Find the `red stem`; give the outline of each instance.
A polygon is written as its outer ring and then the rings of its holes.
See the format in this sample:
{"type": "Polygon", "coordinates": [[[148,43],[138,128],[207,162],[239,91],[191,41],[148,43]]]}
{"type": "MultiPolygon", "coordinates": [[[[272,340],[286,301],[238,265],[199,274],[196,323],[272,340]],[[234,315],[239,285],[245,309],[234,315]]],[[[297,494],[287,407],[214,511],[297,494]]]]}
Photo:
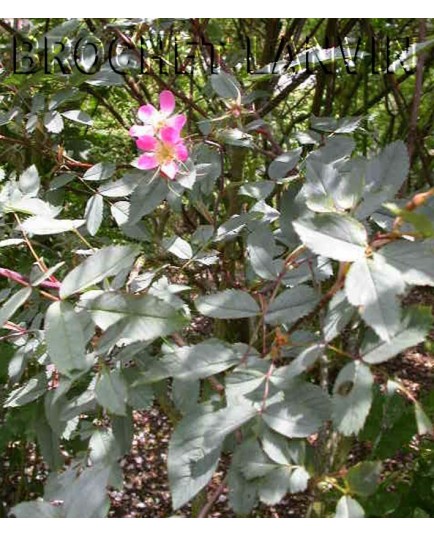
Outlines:
{"type": "MultiPolygon", "coordinates": [[[[24,286],[29,286],[30,284],[29,280],[25,277],[19,273],[5,268],[0,268],[0,276],[5,277],[24,286]]],[[[40,286],[44,288],[58,290],[60,289],[61,283],[57,281],[51,281],[47,280],[40,283],[40,286]]]]}

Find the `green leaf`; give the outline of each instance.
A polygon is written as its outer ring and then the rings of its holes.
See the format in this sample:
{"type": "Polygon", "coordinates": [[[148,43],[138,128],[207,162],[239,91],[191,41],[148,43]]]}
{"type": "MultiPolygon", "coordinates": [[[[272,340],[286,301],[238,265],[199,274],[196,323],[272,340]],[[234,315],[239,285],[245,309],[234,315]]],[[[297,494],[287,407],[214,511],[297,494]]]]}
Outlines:
{"type": "Polygon", "coordinates": [[[127,385],[119,370],[111,370],[105,369],[99,377],[98,377],[95,388],[95,392],[97,400],[107,411],[115,415],[126,416],[126,406],[128,393],[127,389],[127,385]]]}
{"type": "Polygon", "coordinates": [[[343,434],[347,436],[358,433],[362,428],[369,413],[371,407],[373,396],[372,386],[373,386],[373,377],[368,367],[359,361],[349,363],[341,369],[336,379],[333,390],[332,406],[333,408],[333,421],[338,430],[343,434]]]}
{"type": "Polygon", "coordinates": [[[86,226],[89,233],[92,236],[96,235],[101,224],[103,219],[103,197],[98,194],[93,195],[95,196],[90,197],[86,205],[85,214],[86,226]]]}
{"type": "Polygon", "coordinates": [[[405,291],[405,284],[399,272],[391,266],[385,263],[382,258],[374,254],[373,258],[363,258],[353,264],[348,272],[345,283],[345,291],[349,302],[358,308],[360,314],[364,320],[377,334],[383,340],[390,342],[399,327],[400,321],[400,307],[397,297],[405,291]]]}
{"type": "Polygon", "coordinates": [[[12,391],[4,403],[4,407],[19,407],[35,400],[46,393],[47,389],[47,379],[45,373],[41,373],[27,381],[24,385],[12,391]]]}
{"type": "Polygon", "coordinates": [[[11,296],[3,305],[0,310],[0,328],[3,327],[4,323],[8,321],[15,313],[30,297],[32,293],[32,287],[24,287],[11,296]]]}
{"type": "Polygon", "coordinates": [[[354,499],[348,496],[342,496],[338,503],[336,511],[335,518],[363,518],[365,514],[363,509],[361,505],[354,499]]]}
{"type": "Polygon", "coordinates": [[[68,374],[75,370],[85,370],[87,366],[85,355],[85,343],[83,331],[79,318],[72,305],[66,302],[56,301],[50,305],[46,313],[45,328],[45,333],[48,353],[52,362],[62,374],[68,374]]]}
{"type": "Polygon", "coordinates": [[[299,285],[299,286],[286,290],[277,296],[268,309],[264,320],[269,324],[275,325],[281,323],[290,324],[309,313],[314,309],[318,302],[318,298],[317,294],[312,288],[305,285],[299,285]]]}
{"type": "Polygon", "coordinates": [[[330,419],[330,401],[328,397],[321,388],[307,383],[295,383],[285,391],[285,397],[284,401],[272,404],[266,408],[262,415],[264,420],[268,426],[277,432],[283,435],[291,438],[306,437],[316,432],[321,427],[325,420],[330,419]]]}
{"type": "Polygon", "coordinates": [[[429,307],[413,307],[406,312],[402,321],[395,334],[391,337],[390,341],[386,342],[381,339],[373,332],[368,332],[363,341],[361,348],[361,359],[367,363],[374,364],[382,363],[395,356],[409,347],[415,346],[424,341],[428,334],[433,322],[433,318],[429,307]]]}
{"type": "Polygon", "coordinates": [[[381,462],[368,461],[364,461],[350,468],[345,478],[347,484],[351,493],[365,497],[372,495],[375,491],[379,482],[382,468],[381,462]]]}
{"type": "Polygon", "coordinates": [[[294,228],[304,245],[317,254],[340,261],[355,261],[364,257],[367,244],[367,234],[365,228],[357,221],[349,216],[343,214],[327,213],[318,214],[308,219],[299,219],[293,223],[294,228]]]}
{"type": "Polygon", "coordinates": [[[70,272],[63,281],[60,291],[60,297],[63,299],[75,293],[80,292],[94,285],[107,277],[116,275],[123,270],[130,268],[139,252],[137,247],[131,246],[109,246],[98,251],[70,272]]]}
{"type": "Polygon", "coordinates": [[[212,87],[218,96],[224,99],[229,99],[237,101],[241,98],[240,93],[239,87],[237,81],[231,76],[225,72],[221,72],[217,74],[212,74],[210,78],[212,87]]]}
{"type": "Polygon", "coordinates": [[[303,149],[299,148],[291,151],[286,152],[276,157],[271,163],[268,169],[268,174],[271,180],[275,180],[282,179],[286,177],[290,171],[294,169],[298,162],[300,158],[302,150],[303,149]]]}
{"type": "Polygon", "coordinates": [[[397,269],[401,274],[406,283],[410,285],[427,285],[434,286],[434,242],[430,241],[416,242],[411,242],[407,240],[398,240],[386,245],[379,251],[379,255],[384,258],[387,263],[397,269]]]}
{"type": "Polygon", "coordinates": [[[137,341],[150,341],[158,337],[162,337],[182,328],[186,324],[183,314],[165,302],[151,295],[131,295],[114,292],[106,292],[98,296],[93,300],[86,302],[85,306],[90,313],[94,322],[104,330],[112,326],[117,328],[116,337],[117,341],[124,337],[130,342],[137,341]]]}
{"type": "Polygon", "coordinates": [[[101,162],[93,166],[85,172],[82,178],[87,181],[103,181],[108,179],[115,173],[116,169],[116,165],[112,163],[105,162],[101,162]]]}
{"type": "Polygon", "coordinates": [[[252,317],[256,316],[260,313],[260,309],[258,305],[251,295],[244,291],[232,289],[228,289],[217,293],[201,297],[195,300],[195,305],[198,311],[202,314],[213,318],[226,319],[231,319],[252,317]]]}
{"type": "Polygon", "coordinates": [[[222,442],[227,435],[249,420],[256,414],[256,410],[251,406],[240,404],[238,406],[225,408],[216,412],[212,412],[212,405],[199,406],[179,422],[169,442],[168,466],[169,480],[172,496],[173,509],[176,510],[181,507],[198,493],[208,482],[212,476],[217,466],[222,442]]]}

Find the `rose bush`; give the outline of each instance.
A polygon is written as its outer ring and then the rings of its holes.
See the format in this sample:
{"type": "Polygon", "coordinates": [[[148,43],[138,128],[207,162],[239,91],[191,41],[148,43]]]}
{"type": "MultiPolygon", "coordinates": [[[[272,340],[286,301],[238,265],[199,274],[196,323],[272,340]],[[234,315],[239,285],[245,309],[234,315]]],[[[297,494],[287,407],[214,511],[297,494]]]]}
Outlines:
{"type": "MultiPolygon", "coordinates": [[[[288,494],[305,492],[310,501],[309,515],[345,517],[389,514],[376,505],[387,495],[388,481],[382,472],[382,462],[418,435],[431,434],[432,396],[426,407],[385,364],[410,347],[428,342],[433,317],[428,306],[409,304],[407,297],[413,286],[434,286],[434,190],[418,183],[418,192],[406,189],[411,163],[407,146],[400,138],[380,146],[367,131],[375,118],[310,116],[293,132],[282,117],[265,118],[267,107],[285,91],[284,80],[264,71],[259,82],[241,76],[220,56],[218,74],[201,73],[199,90],[174,89],[156,73],[145,84],[134,61],[128,74],[58,75],[57,86],[8,74],[6,81],[17,89],[4,97],[1,143],[16,143],[18,153],[5,157],[0,194],[2,284],[0,316],[1,346],[4,353],[0,446],[15,441],[34,440],[50,471],[41,498],[20,497],[8,512],[19,517],[103,517],[109,512],[108,487],[122,488],[121,457],[129,452],[133,435],[132,412],[148,410],[154,402],[169,415],[175,429],[170,439],[167,466],[174,512],[194,499],[197,510],[206,516],[216,498],[205,491],[224,453],[226,475],[220,489],[227,488],[231,507],[237,515],[248,515],[259,502],[275,506],[288,494]],[[93,102],[118,125],[100,127],[93,102]],[[210,321],[210,332],[192,329],[200,318],[210,321]],[[365,444],[368,453],[355,459],[351,448],[365,444]],[[75,109],[88,94],[91,102],[75,109]],[[140,124],[133,124],[137,103],[140,124]],[[159,100],[159,110],[150,103],[159,100]]],[[[103,28],[128,42],[121,23],[103,28]]],[[[82,22],[72,30],[67,20],[61,31],[86,32],[82,22]]],[[[211,61],[204,49],[203,62],[211,61]]]]}

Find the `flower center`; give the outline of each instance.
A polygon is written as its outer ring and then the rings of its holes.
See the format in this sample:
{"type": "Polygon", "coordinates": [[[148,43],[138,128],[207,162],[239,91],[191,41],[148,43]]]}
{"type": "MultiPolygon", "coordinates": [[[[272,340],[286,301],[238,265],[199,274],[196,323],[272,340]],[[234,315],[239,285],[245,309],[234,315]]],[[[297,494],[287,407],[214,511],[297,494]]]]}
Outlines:
{"type": "Polygon", "coordinates": [[[157,161],[161,164],[167,163],[171,161],[175,158],[175,152],[173,146],[160,142],[155,154],[156,154],[157,161]]]}

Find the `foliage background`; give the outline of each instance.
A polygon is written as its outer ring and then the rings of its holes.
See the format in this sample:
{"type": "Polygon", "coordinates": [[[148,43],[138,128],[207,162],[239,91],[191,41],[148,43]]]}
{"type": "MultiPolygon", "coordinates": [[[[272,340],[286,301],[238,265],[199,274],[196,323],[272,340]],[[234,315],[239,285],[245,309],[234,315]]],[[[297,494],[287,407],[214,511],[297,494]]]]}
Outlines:
{"type": "MultiPolygon", "coordinates": [[[[172,307],[165,327],[144,346],[143,337],[129,343],[134,351],[119,358],[118,334],[99,341],[107,326],[85,331],[87,354],[96,360],[81,375],[70,377],[70,362],[62,371],[62,358],[53,359],[61,378],[52,375],[31,387],[29,397],[13,402],[19,388],[44,375],[53,358],[46,354],[46,309],[52,299],[48,287],[20,295],[20,305],[4,321],[13,321],[1,335],[0,393],[5,405],[0,414],[0,448],[8,452],[8,466],[2,465],[3,479],[18,471],[19,477],[8,489],[2,507],[6,516],[11,507],[45,493],[46,503],[27,503],[16,515],[84,515],[84,505],[63,494],[68,485],[80,495],[88,484],[98,499],[88,515],[107,514],[106,485],[123,487],[118,461],[128,451],[132,436],[132,410],[147,410],[154,399],[175,425],[187,413],[194,428],[199,420],[188,400],[198,388],[197,399],[224,408],[231,357],[226,366],[184,383],[172,371],[155,383],[147,360],[184,346],[210,342],[203,355],[236,350],[236,345],[243,342],[280,367],[293,357],[288,333],[318,332],[324,319],[321,308],[308,309],[288,325],[288,319],[253,325],[252,314],[234,318],[200,305],[200,297],[229,289],[252,293],[265,315],[264,303],[281,285],[273,286],[276,264],[297,251],[292,222],[301,215],[293,201],[306,178],[306,157],[331,139],[350,134],[356,141],[349,152],[368,159],[399,139],[403,142],[382,166],[396,176],[404,172],[401,182],[383,202],[394,202],[401,208],[412,201],[411,214],[380,212],[384,221],[399,216],[423,239],[432,239],[432,202],[419,211],[415,195],[433,188],[433,28],[431,19],[226,19],[140,20],[84,19],[0,19],[0,157],[2,185],[18,182],[21,194],[63,209],[61,219],[85,220],[84,227],[60,234],[21,233],[20,222],[43,209],[2,198],[2,240],[25,240],[17,244],[1,243],[0,266],[39,279],[35,264],[57,268],[55,276],[60,281],[86,258],[79,255],[82,249],[109,251],[102,262],[111,262],[117,253],[128,274],[113,270],[99,288],[148,296],[148,281],[159,282],[150,294],[172,307]],[[140,105],[158,102],[159,92],[169,89],[176,96],[177,110],[187,116],[185,133],[191,157],[186,190],[161,178],[134,191],[142,174],[131,166],[138,153],[128,133],[140,105]],[[123,52],[124,74],[115,73],[106,62],[96,74],[62,73],[54,62],[50,74],[41,69],[31,75],[13,74],[12,44],[31,34],[38,40],[40,66],[44,66],[44,36],[55,43],[95,35],[107,49],[114,38],[123,52]],[[353,65],[339,61],[292,69],[288,65],[294,58],[305,59],[306,41],[328,48],[359,45],[366,55],[353,65]],[[94,401],[59,419],[52,400],[64,379],[64,407],[109,377],[109,389],[101,388],[94,401]],[[34,444],[54,474],[49,491],[26,475],[32,464],[27,449],[34,444]],[[398,57],[405,58],[406,36],[413,43],[425,43],[403,68],[398,57]],[[63,500],[70,510],[59,514],[51,500],[63,500]],[[144,44],[145,74],[140,74],[140,38],[144,44]],[[13,325],[34,330],[15,339],[13,325]],[[141,391],[137,403],[126,390],[141,391]],[[389,62],[396,62],[396,72],[385,72],[389,62]],[[91,167],[97,180],[85,176],[91,167]],[[116,178],[118,191],[109,193],[116,178]],[[257,221],[246,214],[262,214],[257,221]],[[70,471],[59,472],[66,462],[70,471]]],[[[291,442],[292,449],[307,449],[314,459],[290,452],[291,463],[310,475],[309,484],[292,483],[291,492],[307,489],[308,515],[333,516],[338,499],[351,516],[363,508],[368,516],[430,516],[433,508],[425,498],[433,491],[432,447],[429,434],[420,442],[403,479],[392,469],[380,474],[379,461],[392,459],[397,451],[409,452],[416,433],[429,432],[433,400],[430,380],[414,393],[397,380],[400,372],[374,363],[373,380],[378,391],[367,422],[348,436],[327,426],[306,434],[307,440],[291,442]],[[369,491],[359,488],[360,471],[366,471],[369,491]],[[390,485],[399,490],[396,502],[387,502],[390,485]]],[[[359,352],[365,328],[359,319],[353,340],[346,331],[303,378],[330,394],[348,356],[359,352]]],[[[261,430],[236,428],[223,447],[228,456],[235,450],[230,489],[240,486],[240,496],[249,496],[251,482],[267,477],[268,471],[239,468],[239,460],[265,456],[248,438],[263,438],[261,430]]],[[[296,282],[325,297],[339,280],[347,257],[316,250],[332,260],[332,282],[318,273],[303,275],[296,282]]],[[[213,490],[197,495],[192,514],[208,515],[216,499],[213,490]]],[[[2,306],[21,287],[8,276],[2,279],[2,306]]],[[[431,257],[411,285],[432,285],[431,257]]],[[[382,240],[380,216],[368,224],[370,240],[382,240]]],[[[424,361],[432,359],[427,326],[422,337],[424,361]]],[[[245,516],[251,508],[232,499],[232,509],[245,516]]],[[[64,313],[73,326],[76,301],[64,313]]],[[[406,295],[405,300],[421,305],[420,295],[406,295]]],[[[84,64],[93,62],[90,47],[84,51],[84,64]]],[[[223,480],[217,488],[223,494],[228,480],[223,480]]],[[[357,205],[344,208],[353,216],[357,205]]]]}

